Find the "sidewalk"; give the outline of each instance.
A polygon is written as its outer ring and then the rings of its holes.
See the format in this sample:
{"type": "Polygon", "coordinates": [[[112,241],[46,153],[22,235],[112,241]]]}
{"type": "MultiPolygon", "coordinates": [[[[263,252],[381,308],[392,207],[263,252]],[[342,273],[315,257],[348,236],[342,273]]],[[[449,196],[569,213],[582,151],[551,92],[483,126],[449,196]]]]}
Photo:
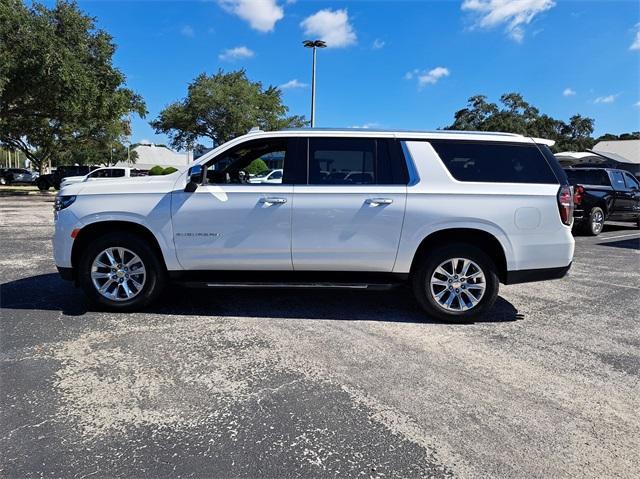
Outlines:
{"type": "Polygon", "coordinates": [[[58,191],[51,189],[47,191],[39,191],[37,187],[32,185],[11,185],[9,186],[0,186],[0,196],[14,196],[31,195],[50,196],[54,196],[58,191]]]}

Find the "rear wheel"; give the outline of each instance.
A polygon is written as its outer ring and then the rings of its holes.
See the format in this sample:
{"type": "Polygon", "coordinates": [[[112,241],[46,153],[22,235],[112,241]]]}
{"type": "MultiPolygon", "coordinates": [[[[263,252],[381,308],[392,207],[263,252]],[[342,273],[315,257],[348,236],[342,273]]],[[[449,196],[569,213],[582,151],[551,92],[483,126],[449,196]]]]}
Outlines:
{"type": "Polygon", "coordinates": [[[585,224],[586,233],[592,236],[597,236],[602,232],[604,225],[605,219],[605,215],[603,209],[599,207],[593,207],[590,212],[589,216],[585,224]]]}
{"type": "Polygon", "coordinates": [[[444,321],[457,322],[469,321],[490,310],[498,296],[499,282],[494,263],[483,251],[470,244],[459,243],[436,249],[424,257],[414,272],[412,280],[414,293],[419,303],[428,315],[444,321]]]}
{"type": "Polygon", "coordinates": [[[36,180],[36,184],[37,188],[41,191],[47,191],[49,188],[50,187],[48,183],[45,179],[40,178],[36,180]]]}
{"type": "Polygon", "coordinates": [[[165,285],[165,270],[158,256],[148,244],[138,236],[130,233],[113,233],[98,238],[89,244],[80,261],[78,273],[79,283],[92,301],[113,311],[133,311],[140,310],[157,298],[165,285]]]}

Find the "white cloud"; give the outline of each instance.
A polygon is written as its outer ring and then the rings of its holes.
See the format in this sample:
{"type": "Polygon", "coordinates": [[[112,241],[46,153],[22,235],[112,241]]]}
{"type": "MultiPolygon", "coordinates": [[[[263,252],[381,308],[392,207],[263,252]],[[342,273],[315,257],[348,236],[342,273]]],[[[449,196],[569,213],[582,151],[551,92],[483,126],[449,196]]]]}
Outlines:
{"type": "Polygon", "coordinates": [[[327,43],[327,47],[339,48],[348,46],[353,44],[357,41],[357,36],[349,22],[348,13],[346,9],[333,11],[329,9],[325,9],[319,11],[303,20],[300,24],[304,31],[305,35],[315,38],[319,38],[327,43]]]}
{"type": "Polygon", "coordinates": [[[635,38],[633,42],[628,49],[633,50],[640,50],[640,23],[637,23],[635,26],[636,31],[635,38]]]}
{"type": "Polygon", "coordinates": [[[385,41],[379,39],[375,39],[372,45],[372,48],[375,49],[380,49],[384,47],[386,43],[385,41]]]}
{"type": "Polygon", "coordinates": [[[634,106],[640,108],[640,101],[639,101],[635,103],[634,106]]]}
{"type": "Polygon", "coordinates": [[[595,104],[607,104],[612,103],[616,100],[619,95],[620,94],[612,94],[605,96],[597,97],[594,101],[595,104]]]}
{"type": "Polygon", "coordinates": [[[375,122],[368,122],[370,123],[365,123],[362,125],[356,125],[350,126],[350,128],[361,129],[373,129],[378,128],[380,127],[379,123],[375,122]]]}
{"type": "Polygon", "coordinates": [[[283,9],[277,4],[276,0],[217,0],[222,8],[248,22],[252,28],[261,32],[268,32],[273,30],[276,23],[284,17],[283,9]]]}
{"type": "Polygon", "coordinates": [[[571,88],[567,88],[562,92],[563,96],[567,97],[576,95],[576,91],[571,88]]]}
{"type": "Polygon", "coordinates": [[[232,61],[240,59],[251,58],[255,56],[254,52],[248,48],[244,46],[240,46],[228,49],[219,54],[218,58],[223,61],[232,61]]]}
{"type": "Polygon", "coordinates": [[[183,36],[188,37],[193,37],[195,36],[195,32],[193,28],[189,25],[186,25],[181,28],[180,32],[183,36]]]}
{"type": "Polygon", "coordinates": [[[470,12],[476,16],[475,24],[482,28],[492,28],[502,24],[506,24],[506,32],[511,38],[517,42],[521,42],[524,37],[524,26],[529,24],[533,20],[535,16],[555,6],[555,0],[464,0],[461,7],[462,10],[470,12]]]}
{"type": "Polygon", "coordinates": [[[428,71],[420,71],[419,69],[415,69],[406,73],[404,77],[407,80],[417,79],[418,85],[421,88],[429,84],[435,84],[442,78],[449,76],[450,72],[448,68],[442,67],[439,66],[428,71]]]}
{"type": "Polygon", "coordinates": [[[304,83],[301,82],[296,79],[293,79],[279,86],[280,90],[292,89],[305,88],[309,86],[308,84],[304,83]]]}

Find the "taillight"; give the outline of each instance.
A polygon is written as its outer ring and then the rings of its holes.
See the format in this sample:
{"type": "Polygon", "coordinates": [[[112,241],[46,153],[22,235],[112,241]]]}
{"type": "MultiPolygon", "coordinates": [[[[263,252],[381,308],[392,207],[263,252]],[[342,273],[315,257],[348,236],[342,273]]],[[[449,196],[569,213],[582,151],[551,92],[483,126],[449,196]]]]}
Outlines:
{"type": "Polygon", "coordinates": [[[562,222],[566,225],[571,225],[573,218],[573,213],[574,205],[572,191],[571,187],[568,185],[564,185],[560,187],[557,197],[559,211],[562,222]]]}
{"type": "Polygon", "coordinates": [[[584,191],[584,187],[582,186],[576,186],[574,192],[573,199],[574,205],[581,205],[581,204],[583,197],[584,191]]]}

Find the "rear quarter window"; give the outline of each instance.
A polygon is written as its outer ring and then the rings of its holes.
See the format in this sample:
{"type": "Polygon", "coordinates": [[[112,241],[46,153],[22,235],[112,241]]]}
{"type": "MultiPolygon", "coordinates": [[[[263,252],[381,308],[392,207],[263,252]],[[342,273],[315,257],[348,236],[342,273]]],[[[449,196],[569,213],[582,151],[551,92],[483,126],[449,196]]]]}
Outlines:
{"type": "Polygon", "coordinates": [[[605,186],[610,186],[610,184],[606,170],[589,170],[571,169],[567,169],[566,172],[568,178],[571,185],[575,185],[580,184],[584,185],[605,186]]]}
{"type": "Polygon", "coordinates": [[[535,144],[507,144],[483,142],[439,141],[431,140],[431,144],[453,177],[459,181],[482,182],[559,184],[559,180],[541,151],[535,144]]]}

